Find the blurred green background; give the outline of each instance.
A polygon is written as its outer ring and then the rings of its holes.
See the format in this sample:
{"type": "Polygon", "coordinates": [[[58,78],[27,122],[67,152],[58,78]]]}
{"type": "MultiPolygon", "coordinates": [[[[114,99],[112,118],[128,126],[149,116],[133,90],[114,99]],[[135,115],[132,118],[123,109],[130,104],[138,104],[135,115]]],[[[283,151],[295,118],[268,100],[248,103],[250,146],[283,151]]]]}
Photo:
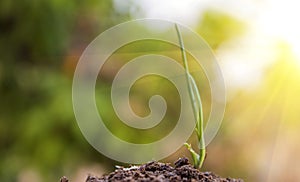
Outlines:
{"type": "MultiPolygon", "coordinates": [[[[17,2],[9,0],[1,0],[0,5],[0,139],[0,181],[56,181],[65,174],[73,181],[84,181],[87,174],[101,175],[114,169],[114,165],[124,165],[103,156],[89,145],[79,130],[73,113],[71,93],[72,77],[78,60],[87,45],[102,32],[119,23],[136,18],[148,17],[153,7],[146,1],[137,2],[133,1],[70,1],[63,0],[33,1],[25,0],[17,2]]],[[[258,35],[257,25],[249,19],[231,12],[230,7],[219,8],[217,3],[207,6],[193,6],[195,1],[186,1],[187,6],[174,6],[178,1],[168,1],[170,7],[163,10],[159,8],[154,14],[160,11],[174,15],[174,20],[184,13],[187,21],[193,18],[192,29],[200,34],[214,50],[223,71],[228,91],[227,95],[228,103],[223,123],[217,136],[208,147],[208,154],[203,170],[209,170],[221,175],[243,178],[247,181],[300,181],[299,153],[300,149],[298,131],[300,115],[299,109],[300,97],[300,62],[294,48],[298,46],[280,37],[268,37],[264,32],[258,35]],[[190,14],[188,7],[195,11],[195,7],[199,7],[198,13],[190,14]],[[178,7],[187,8],[177,13],[178,7]]],[[[178,115],[178,108],[179,99],[173,86],[165,80],[157,77],[147,77],[138,81],[132,89],[131,100],[133,111],[142,116],[149,115],[148,100],[151,95],[158,93],[165,97],[168,103],[168,112],[160,128],[144,132],[132,132],[130,128],[118,126],[119,122],[111,107],[111,102],[107,96],[114,76],[120,67],[129,60],[139,55],[159,52],[181,61],[179,50],[165,43],[148,41],[134,43],[120,49],[110,60],[102,71],[101,87],[97,88],[97,98],[105,107],[100,111],[111,130],[119,136],[138,143],[143,143],[155,140],[171,129],[178,115]]],[[[191,60],[191,69],[197,81],[203,100],[206,117],[210,106],[210,91],[207,80],[200,67],[191,60]]],[[[163,161],[170,162],[189,154],[184,147],[163,161]]],[[[260,4],[253,4],[252,12],[260,8],[260,4]]],[[[191,136],[190,142],[195,142],[195,137],[191,136]]],[[[297,16],[291,16],[288,22],[297,16]]],[[[179,22],[186,22],[179,18],[179,22]]],[[[286,34],[291,35],[287,30],[286,34]]]]}

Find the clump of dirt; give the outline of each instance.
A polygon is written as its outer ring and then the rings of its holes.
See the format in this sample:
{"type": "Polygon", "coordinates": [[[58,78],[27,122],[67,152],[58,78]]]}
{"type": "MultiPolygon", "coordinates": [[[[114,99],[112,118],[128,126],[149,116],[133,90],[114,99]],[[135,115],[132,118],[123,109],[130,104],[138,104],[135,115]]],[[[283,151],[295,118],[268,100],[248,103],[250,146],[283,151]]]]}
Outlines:
{"type": "MultiPolygon", "coordinates": [[[[202,172],[190,165],[187,158],[181,158],[174,162],[175,166],[173,167],[169,164],[154,161],[138,166],[132,166],[128,168],[124,168],[120,167],[113,172],[105,175],[101,177],[89,176],[87,177],[86,182],[131,182],[135,181],[142,182],[186,182],[197,182],[195,181],[204,182],[244,182],[240,179],[226,178],[222,178],[215,174],[211,172],[202,172]]],[[[65,182],[66,178],[64,178],[64,181],[61,178],[61,182],[65,182]]]]}

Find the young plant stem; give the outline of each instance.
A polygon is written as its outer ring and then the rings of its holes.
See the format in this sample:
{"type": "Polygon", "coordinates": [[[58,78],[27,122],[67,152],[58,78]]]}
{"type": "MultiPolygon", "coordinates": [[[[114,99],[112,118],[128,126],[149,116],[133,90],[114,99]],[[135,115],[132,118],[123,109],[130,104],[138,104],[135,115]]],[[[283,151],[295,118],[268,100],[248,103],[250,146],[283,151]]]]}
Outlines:
{"type": "Polygon", "coordinates": [[[175,24],[175,27],[179,41],[181,53],[182,58],[185,70],[186,80],[187,80],[188,90],[191,101],[196,124],[195,130],[197,135],[198,143],[199,154],[195,152],[190,144],[185,143],[185,145],[190,152],[192,156],[195,169],[196,168],[201,168],[203,164],[205,157],[206,153],[204,136],[203,129],[203,115],[202,104],[199,90],[198,89],[196,83],[194,79],[190,73],[185,50],[183,41],[180,30],[179,29],[177,24],[175,24]]]}

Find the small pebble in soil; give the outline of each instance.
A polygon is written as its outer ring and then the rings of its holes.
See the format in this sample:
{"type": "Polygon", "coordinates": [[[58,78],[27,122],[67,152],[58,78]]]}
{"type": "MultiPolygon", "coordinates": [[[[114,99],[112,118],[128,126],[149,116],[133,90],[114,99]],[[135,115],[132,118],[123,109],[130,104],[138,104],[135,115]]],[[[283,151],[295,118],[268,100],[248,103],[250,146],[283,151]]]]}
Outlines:
{"type": "Polygon", "coordinates": [[[69,182],[69,181],[64,175],[62,178],[61,176],[60,182],[69,182]]]}

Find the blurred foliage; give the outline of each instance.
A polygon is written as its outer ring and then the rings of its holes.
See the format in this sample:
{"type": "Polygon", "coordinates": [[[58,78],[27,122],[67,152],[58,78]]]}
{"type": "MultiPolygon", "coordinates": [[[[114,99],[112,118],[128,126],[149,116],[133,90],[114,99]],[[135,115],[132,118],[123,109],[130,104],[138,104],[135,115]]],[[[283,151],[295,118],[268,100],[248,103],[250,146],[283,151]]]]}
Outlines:
{"type": "Polygon", "coordinates": [[[202,16],[202,20],[198,27],[198,32],[208,43],[213,49],[217,48],[220,44],[231,39],[242,35],[245,31],[246,26],[245,23],[225,13],[212,10],[207,12],[202,16]]]}
{"type": "Polygon", "coordinates": [[[16,181],[20,172],[27,168],[33,168],[43,175],[45,181],[54,181],[64,173],[63,169],[67,166],[71,171],[74,166],[88,158],[92,159],[101,160],[100,154],[91,149],[87,148],[88,144],[84,140],[76,124],[72,109],[71,92],[71,77],[64,72],[64,62],[68,56],[69,51],[74,47],[80,51],[73,42],[81,44],[90,41],[96,34],[117,23],[129,18],[130,15],[114,13],[113,3],[109,1],[62,1],[58,0],[42,1],[24,1],[16,2],[8,0],[2,0],[0,4],[0,51],[0,93],[1,97],[0,114],[0,181],[16,181]],[[78,36],[85,32],[91,37],[82,37],[78,40],[78,36]],[[82,158],[82,153],[87,154],[82,158]]]}

